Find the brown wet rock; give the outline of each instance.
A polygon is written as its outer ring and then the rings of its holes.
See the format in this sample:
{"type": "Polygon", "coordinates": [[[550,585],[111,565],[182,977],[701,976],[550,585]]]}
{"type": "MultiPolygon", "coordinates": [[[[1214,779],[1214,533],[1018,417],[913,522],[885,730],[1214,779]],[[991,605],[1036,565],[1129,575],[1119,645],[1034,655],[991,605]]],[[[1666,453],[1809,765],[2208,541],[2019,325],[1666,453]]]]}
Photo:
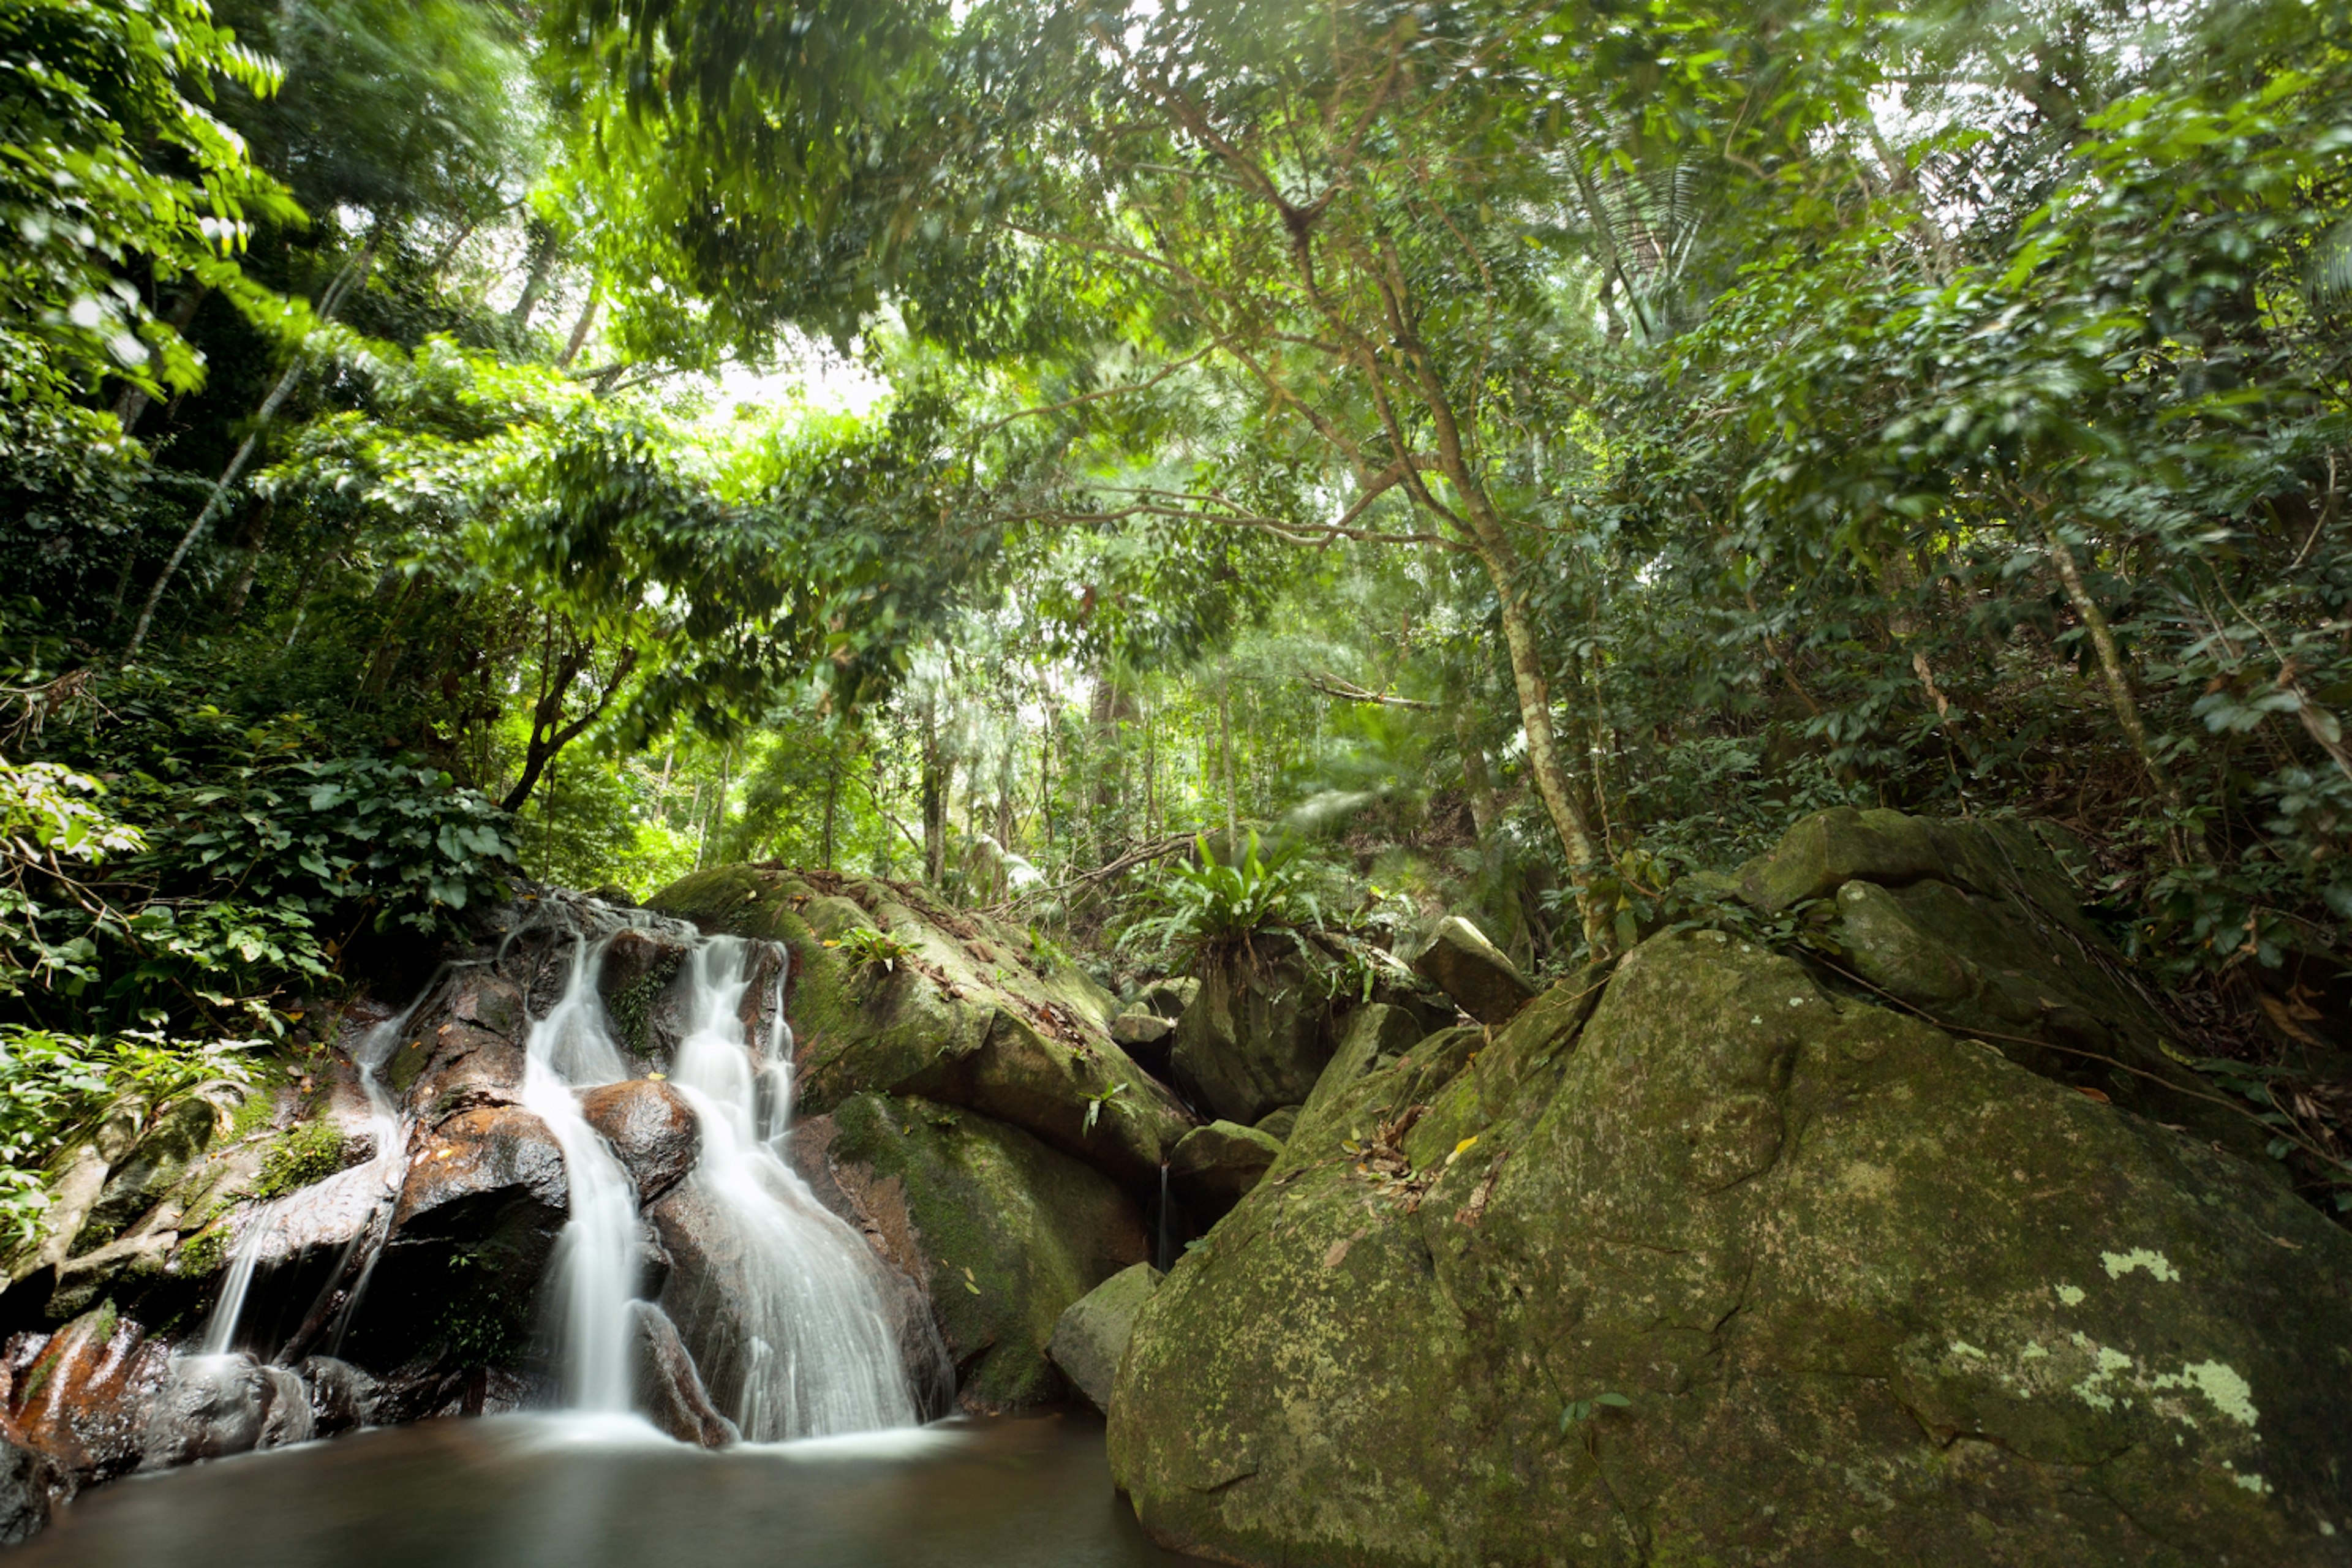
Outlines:
{"type": "Polygon", "coordinates": [[[669,1191],[693,1169],[699,1153],[699,1130],[694,1110],[682,1093],[664,1081],[635,1079],[594,1088],[582,1098],[582,1111],[586,1121],[604,1137],[635,1184],[641,1205],[650,1204],[669,1191]]]}
{"type": "Polygon", "coordinates": [[[636,1403],[656,1427],[676,1439],[707,1448],[727,1447],[741,1440],[738,1427],[713,1405],[674,1324],[657,1305],[642,1300],[630,1303],[636,1403]]]}
{"type": "Polygon", "coordinates": [[[168,1375],[169,1348],[149,1338],[142,1325],[119,1314],[110,1302],[86,1313],[43,1341],[15,1381],[10,1415],[24,1442],[46,1454],[72,1488],[109,1479],[135,1468],[143,1455],[148,1412],[168,1375]]]}

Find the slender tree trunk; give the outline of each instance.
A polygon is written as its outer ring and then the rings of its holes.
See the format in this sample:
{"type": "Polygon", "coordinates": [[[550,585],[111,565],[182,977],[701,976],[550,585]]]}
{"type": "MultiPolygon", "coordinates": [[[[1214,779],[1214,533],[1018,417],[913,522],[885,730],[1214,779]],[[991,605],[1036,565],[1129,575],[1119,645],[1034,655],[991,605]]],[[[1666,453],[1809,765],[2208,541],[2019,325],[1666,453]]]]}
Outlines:
{"type": "MultiPolygon", "coordinates": [[[[136,656],[148,635],[158,608],[180,565],[226,500],[231,488],[244,473],[269,424],[299,381],[309,363],[308,347],[299,348],[256,414],[252,428],[239,445],[198,515],[181,538],[152,586],[123,654],[126,660],[136,656]]],[[[320,321],[330,321],[352,289],[362,286],[386,226],[379,221],[360,253],[330,285],[317,312],[320,321]]]]}
{"type": "MultiPolygon", "coordinates": [[[[2083,622],[2094,647],[2114,712],[2135,753],[2168,805],[2177,813],[2185,808],[2180,792],[2156,752],[2135,695],[2130,674],[2105,614],[2088,590],[2071,549],[2045,514],[2042,527],[2047,549],[2068,599],[2083,622]]],[[[2204,859],[2202,833],[2189,833],[2190,854],[2204,859]]]]}
{"type": "Polygon", "coordinates": [[[829,871],[835,869],[835,857],[836,814],[842,765],[838,746],[830,749],[828,771],[823,816],[822,859],[824,868],[829,871]]]}
{"type": "Polygon", "coordinates": [[[569,335],[566,346],[558,363],[558,368],[568,371],[576,361],[583,349],[595,320],[601,304],[601,293],[593,289],[569,335]]]}
{"type": "Polygon", "coordinates": [[[1238,855],[1238,795],[1233,751],[1230,704],[1230,664],[1229,660],[1220,665],[1218,690],[1219,748],[1222,765],[1227,835],[1226,855],[1231,858],[1238,855]]]}
{"type": "Polygon", "coordinates": [[[1487,756],[1475,738],[1472,705],[1466,700],[1456,710],[1455,732],[1461,755],[1463,780],[1475,831],[1483,842],[1492,831],[1496,815],[1487,756]]]}
{"type": "Polygon", "coordinates": [[[925,882],[935,889],[942,884],[945,867],[945,830],[947,823],[948,788],[940,741],[938,731],[936,693],[926,697],[923,709],[921,795],[925,882]]]}
{"type": "Polygon", "coordinates": [[[528,272],[523,290],[509,317],[509,324],[519,332],[526,330],[549,284],[557,258],[558,247],[552,232],[534,224],[528,272]]]}

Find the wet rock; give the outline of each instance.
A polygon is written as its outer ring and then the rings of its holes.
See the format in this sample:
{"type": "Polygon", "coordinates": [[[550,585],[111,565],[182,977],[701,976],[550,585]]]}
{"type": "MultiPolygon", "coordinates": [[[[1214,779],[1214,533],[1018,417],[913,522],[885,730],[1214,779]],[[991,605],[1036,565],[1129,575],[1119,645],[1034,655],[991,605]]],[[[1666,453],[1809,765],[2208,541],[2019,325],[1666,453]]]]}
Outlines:
{"type": "Polygon", "coordinates": [[[285,1369],[262,1366],[248,1353],[177,1357],[148,1415],[142,1468],[152,1469],[247,1452],[279,1442],[302,1440],[310,1435],[310,1402],[298,1376],[285,1369]]]}
{"type": "MultiPolygon", "coordinates": [[[[1101,1281],[1149,1256],[1143,1220],[1132,1199],[1104,1176],[1017,1129],[966,1110],[919,1100],[866,1094],[836,1106],[818,1139],[824,1165],[857,1224],[899,1270],[928,1285],[929,1304],[956,1373],[959,1398],[968,1410],[1003,1409],[1049,1402],[1065,1396],[1067,1384],[1045,1353],[1061,1312],[1101,1281]]],[[[812,1130],[805,1125],[794,1134],[796,1157],[811,1158],[801,1147],[812,1130]]]]}
{"type": "MultiPolygon", "coordinates": [[[[805,1205],[798,1235],[779,1239],[775,1215],[730,1205],[725,1189],[698,1179],[680,1184],[647,1212],[672,1262],[657,1302],[690,1354],[711,1405],[735,1422],[746,1438],[761,1441],[807,1435],[843,1393],[834,1368],[781,1359],[798,1324],[818,1321],[833,1335],[827,1352],[850,1361],[882,1354],[888,1338],[857,1303],[860,1287],[869,1285],[886,1313],[890,1305],[887,1268],[856,1233],[803,1191],[771,1190],[786,1205],[805,1205]]],[[[860,1387],[845,1396],[856,1400],[870,1391],[860,1387]]]]}
{"type": "Polygon", "coordinates": [[[1423,948],[1412,959],[1412,969],[1439,989],[1478,1023],[1492,1026],[1506,1024],[1538,991],[1533,983],[1468,920],[1451,915],[1439,922],[1423,948]]]}
{"type": "Polygon", "coordinates": [[[1331,1054],[1331,1003],[1324,998],[1296,941],[1281,933],[1260,933],[1249,946],[1223,950],[1202,958],[1199,993],[1178,1022],[1171,1061],[1177,1082],[1217,1117],[1249,1124],[1283,1104],[1298,1104],[1307,1097],[1331,1054]]]}
{"type": "Polygon", "coordinates": [[[366,1365],[397,1365],[437,1347],[472,1364],[504,1363],[520,1355],[530,1334],[536,1293],[569,1210],[563,1153],[543,1121],[519,1107],[473,1109],[448,1119],[415,1139],[386,1242],[352,1331],[350,1352],[366,1365]]]}
{"type": "Polygon", "coordinates": [[[1260,1182],[1281,1152],[1283,1142],[1265,1131],[1219,1120],[1192,1131],[1176,1146],[1168,1167],[1170,1178],[1188,1203],[1196,1205],[1206,1217],[1223,1214],[1260,1182]]]}
{"type": "Polygon", "coordinates": [[[667,1082],[635,1079],[593,1089],[582,1098],[582,1111],[586,1121],[605,1139],[635,1184],[641,1205],[658,1199],[693,1169],[700,1148],[696,1115],[683,1094],[667,1082]]]}
{"type": "Polygon", "coordinates": [[[1098,1410],[1108,1411],[1118,1370],[1129,1341],[1135,1317],[1162,1276],[1147,1263],[1138,1263],[1111,1277],[1066,1310],[1057,1321],[1048,1347],[1050,1357],[1082,1395],[1098,1410]]]}
{"type": "Polygon", "coordinates": [[[1111,1403],[1113,1475],[1162,1542],[1228,1562],[1442,1565],[1552,1561],[1571,1542],[1597,1561],[2338,1564],[2352,1494],[2352,1393],[2333,1368],[2352,1338],[2352,1237],[2230,1155],[2074,1092],[1908,1016],[1825,994],[1796,963],[1707,932],[1655,937],[1624,959],[1596,1004],[1575,981],[1556,988],[1473,1052],[1440,1035],[1361,1079],[1297,1131],[1270,1177],[1176,1266],[1140,1311],[1111,1403]]]}
{"type": "Polygon", "coordinates": [[[519,1041],[527,1027],[528,1019],[521,992],[515,984],[496,975],[478,972],[468,973],[459,984],[447,1005],[448,1016],[457,1022],[472,1025],[494,1036],[519,1041]]]}
{"type": "Polygon", "coordinates": [[[712,1403],[674,1324],[659,1307],[643,1300],[631,1302],[635,1402],[656,1427],[676,1439],[707,1448],[727,1447],[740,1440],[739,1429],[712,1403]]]}
{"type": "MultiPolygon", "coordinates": [[[[909,1094],[965,1107],[1030,1131],[1052,1146],[1126,1181],[1149,1178],[1192,1120],[1171,1091],[1139,1067],[1109,1035],[1117,999],[1076,969],[1034,967],[1025,938],[984,917],[936,906],[919,890],[891,883],[731,866],[698,873],[653,896],[653,907],[713,930],[785,942],[794,955],[790,1010],[797,1039],[797,1084],[803,1108],[814,1116],[866,1089],[909,1094]],[[862,961],[835,943],[859,930],[886,930],[908,951],[888,963],[862,961]]],[[[755,984],[746,1000],[772,995],[773,987],[755,984]]]]}
{"type": "Polygon", "coordinates": [[[376,1378],[347,1362],[329,1356],[306,1357],[296,1369],[308,1394],[312,1432],[319,1436],[331,1436],[368,1425],[373,1418],[381,1386],[376,1378]]]}
{"type": "Polygon", "coordinates": [[[47,1457],[26,1445],[0,1436],[0,1545],[18,1544],[37,1533],[49,1521],[51,1492],[61,1485],[63,1479],[47,1457]]]}
{"type": "Polygon", "coordinates": [[[690,951],[684,937],[659,931],[632,929],[616,932],[608,942],[597,983],[614,1036],[624,1048],[640,1057],[667,1053],[653,1028],[656,1004],[678,973],[690,951]]]}
{"type": "Polygon", "coordinates": [[[143,1327],[104,1303],[45,1338],[15,1381],[11,1415],[22,1441],[46,1454],[74,1487],[109,1479],[135,1468],[143,1455],[148,1412],[170,1373],[168,1347],[149,1339],[143,1327]]]}

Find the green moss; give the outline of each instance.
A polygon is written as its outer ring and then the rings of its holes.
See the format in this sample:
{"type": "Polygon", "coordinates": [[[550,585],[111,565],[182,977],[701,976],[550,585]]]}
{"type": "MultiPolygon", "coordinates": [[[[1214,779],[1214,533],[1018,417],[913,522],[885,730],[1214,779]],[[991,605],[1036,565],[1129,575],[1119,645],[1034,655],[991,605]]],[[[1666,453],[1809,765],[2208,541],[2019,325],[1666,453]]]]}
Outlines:
{"type": "Polygon", "coordinates": [[[896,1183],[930,1275],[926,1282],[968,1399],[988,1407],[1022,1405],[1062,1396],[1064,1381],[1045,1355],[1060,1313],[1102,1280],[1142,1258],[1145,1247],[1141,1218],[1131,1201],[1107,1179],[1013,1127],[923,1100],[866,1093],[850,1097],[835,1110],[834,1158],[896,1183]]]}
{"type": "Polygon", "coordinates": [[[607,1009],[620,1044],[634,1053],[644,1056],[648,1051],[651,1012],[654,1002],[677,973],[683,961],[682,954],[667,954],[638,981],[607,998],[607,1009]]]}
{"type": "Polygon", "coordinates": [[[229,1226],[224,1223],[208,1222],[194,1236],[182,1245],[176,1258],[177,1270],[184,1279],[205,1279],[226,1267],[230,1250],[229,1226]]]}
{"type": "Polygon", "coordinates": [[[341,1169],[345,1141],[341,1128],[331,1121],[321,1119],[302,1122],[280,1134],[266,1151],[251,1194],[257,1201],[268,1201],[330,1177],[341,1169]]]}

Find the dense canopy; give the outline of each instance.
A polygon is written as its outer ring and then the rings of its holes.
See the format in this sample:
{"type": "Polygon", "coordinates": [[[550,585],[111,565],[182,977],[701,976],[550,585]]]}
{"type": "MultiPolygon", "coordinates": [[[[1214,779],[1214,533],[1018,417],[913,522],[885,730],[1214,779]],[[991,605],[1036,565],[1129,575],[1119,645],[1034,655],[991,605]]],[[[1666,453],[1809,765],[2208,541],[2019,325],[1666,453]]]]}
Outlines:
{"type": "MultiPolygon", "coordinates": [[[[308,1002],[401,963],[519,877],[636,897],[696,868],[745,859],[914,880],[1067,949],[1105,978],[1165,966],[1217,921],[1292,921],[1368,952],[1444,909],[1468,909],[1529,970],[1563,972],[1675,925],[1741,925],[1723,878],[1806,812],[1839,804],[2062,824],[2083,891],[2218,1085],[2252,1105],[2308,1195],[2352,1202],[2345,1097],[2285,1068],[2280,1048],[2352,1028],[2352,15],[2305,0],[1942,0],[1927,5],[1395,0],[802,1],[9,0],[0,6],[0,1211],[17,1237],[39,1233],[41,1162],[124,1083],[181,1084],[273,1049],[308,1002]]],[[[1802,908],[1762,933],[1781,945],[1829,941],[1802,908]]]]}

